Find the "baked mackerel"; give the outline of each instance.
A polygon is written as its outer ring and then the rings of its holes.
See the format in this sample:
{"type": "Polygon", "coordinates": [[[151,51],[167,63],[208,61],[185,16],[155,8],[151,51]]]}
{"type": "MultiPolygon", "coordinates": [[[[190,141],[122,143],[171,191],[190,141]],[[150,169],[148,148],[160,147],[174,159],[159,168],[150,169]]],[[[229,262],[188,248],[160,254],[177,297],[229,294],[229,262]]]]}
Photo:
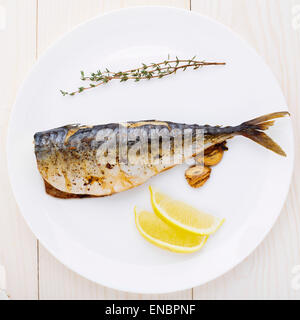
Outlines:
{"type": "Polygon", "coordinates": [[[287,156],[279,145],[263,132],[274,124],[274,119],[283,117],[290,114],[287,112],[278,112],[265,115],[243,123],[237,126],[229,126],[225,127],[194,124],[190,125],[164,121],[150,120],[122,123],[115,123],[91,126],[69,125],[46,131],[35,133],[34,138],[35,152],[38,170],[45,182],[47,192],[55,197],[66,198],[92,196],[106,196],[133,188],[142,184],[152,177],[183,162],[188,158],[198,155],[206,149],[239,135],[246,137],[282,156],[287,156]],[[192,151],[188,154],[184,150],[190,147],[192,151]],[[190,139],[181,139],[187,136],[186,131],[189,135],[190,139]],[[194,143],[202,137],[201,143],[194,143]]]}

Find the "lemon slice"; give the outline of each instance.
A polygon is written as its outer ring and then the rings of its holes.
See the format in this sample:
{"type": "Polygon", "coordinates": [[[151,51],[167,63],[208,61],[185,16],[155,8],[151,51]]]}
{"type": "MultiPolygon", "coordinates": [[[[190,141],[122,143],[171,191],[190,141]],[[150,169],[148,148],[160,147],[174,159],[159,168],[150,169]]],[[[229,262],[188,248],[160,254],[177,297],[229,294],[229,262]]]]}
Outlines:
{"type": "Polygon", "coordinates": [[[137,228],[143,237],[150,242],[158,247],[179,253],[189,253],[194,252],[202,248],[206,241],[208,236],[197,235],[174,228],[170,226],[160,219],[153,213],[143,210],[137,209],[135,206],[135,220],[137,228]]]}
{"type": "Polygon", "coordinates": [[[225,220],[202,212],[187,204],[181,201],[175,200],[168,196],[150,187],[151,197],[151,201],[153,209],[157,216],[162,219],[165,223],[178,229],[183,230],[199,235],[209,235],[213,233],[222,225],[225,220]]]}

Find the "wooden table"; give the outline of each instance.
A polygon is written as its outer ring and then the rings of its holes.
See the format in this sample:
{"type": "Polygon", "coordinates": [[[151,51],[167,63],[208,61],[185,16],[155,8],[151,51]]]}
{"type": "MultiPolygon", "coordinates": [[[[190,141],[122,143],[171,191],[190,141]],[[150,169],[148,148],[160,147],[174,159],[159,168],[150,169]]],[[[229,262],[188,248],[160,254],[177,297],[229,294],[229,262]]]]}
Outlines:
{"type": "Polygon", "coordinates": [[[264,299],[300,299],[300,293],[300,150],[296,148],[296,165],[290,192],[279,219],[270,233],[260,246],[241,264],[223,276],[203,286],[188,290],[165,295],[139,295],[116,291],[93,283],[70,271],[47,252],[31,232],[20,214],[9,185],[7,171],[5,144],[9,113],[20,85],[35,62],[46,49],[59,37],[77,25],[101,13],[125,7],[141,5],[163,5],[174,6],[202,13],[216,19],[230,27],[250,43],[266,61],[273,71],[285,94],[291,111],[295,131],[296,145],[299,146],[300,96],[300,0],[0,0],[0,181],[0,264],[5,265],[7,276],[7,290],[13,299],[180,299],[231,299],[235,298],[264,299]]]}

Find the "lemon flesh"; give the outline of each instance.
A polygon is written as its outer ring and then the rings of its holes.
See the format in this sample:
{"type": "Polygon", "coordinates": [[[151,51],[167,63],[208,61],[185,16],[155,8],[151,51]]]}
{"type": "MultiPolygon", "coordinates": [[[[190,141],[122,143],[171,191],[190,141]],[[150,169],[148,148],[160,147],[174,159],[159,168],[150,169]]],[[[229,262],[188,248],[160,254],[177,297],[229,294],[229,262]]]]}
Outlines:
{"type": "Polygon", "coordinates": [[[222,225],[225,220],[202,212],[195,208],[181,201],[175,200],[168,196],[150,187],[151,197],[151,201],[153,209],[157,216],[161,219],[167,224],[176,228],[193,233],[199,235],[209,235],[215,232],[222,225]]]}
{"type": "Polygon", "coordinates": [[[160,219],[153,213],[135,208],[135,220],[137,228],[143,237],[150,242],[158,247],[179,253],[191,253],[196,251],[202,248],[206,241],[208,237],[207,236],[197,235],[181,230],[179,230],[170,226],[160,219]]]}

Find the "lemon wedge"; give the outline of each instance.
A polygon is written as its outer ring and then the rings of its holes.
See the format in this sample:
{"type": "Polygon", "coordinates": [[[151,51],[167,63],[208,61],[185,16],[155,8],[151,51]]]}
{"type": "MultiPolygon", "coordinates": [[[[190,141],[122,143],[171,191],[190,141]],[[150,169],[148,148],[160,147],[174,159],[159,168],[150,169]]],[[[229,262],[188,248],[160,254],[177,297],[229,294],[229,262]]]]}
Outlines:
{"type": "Polygon", "coordinates": [[[135,221],[137,228],[142,236],[147,240],[158,247],[179,253],[191,253],[196,251],[202,248],[206,241],[208,236],[197,235],[181,230],[176,229],[170,226],[160,219],[153,213],[143,210],[137,209],[135,206],[135,221]]]}
{"type": "Polygon", "coordinates": [[[215,232],[222,225],[225,220],[202,212],[191,206],[181,201],[176,200],[150,187],[151,201],[153,209],[157,216],[161,219],[167,224],[176,228],[182,230],[198,235],[209,235],[215,232]]]}

